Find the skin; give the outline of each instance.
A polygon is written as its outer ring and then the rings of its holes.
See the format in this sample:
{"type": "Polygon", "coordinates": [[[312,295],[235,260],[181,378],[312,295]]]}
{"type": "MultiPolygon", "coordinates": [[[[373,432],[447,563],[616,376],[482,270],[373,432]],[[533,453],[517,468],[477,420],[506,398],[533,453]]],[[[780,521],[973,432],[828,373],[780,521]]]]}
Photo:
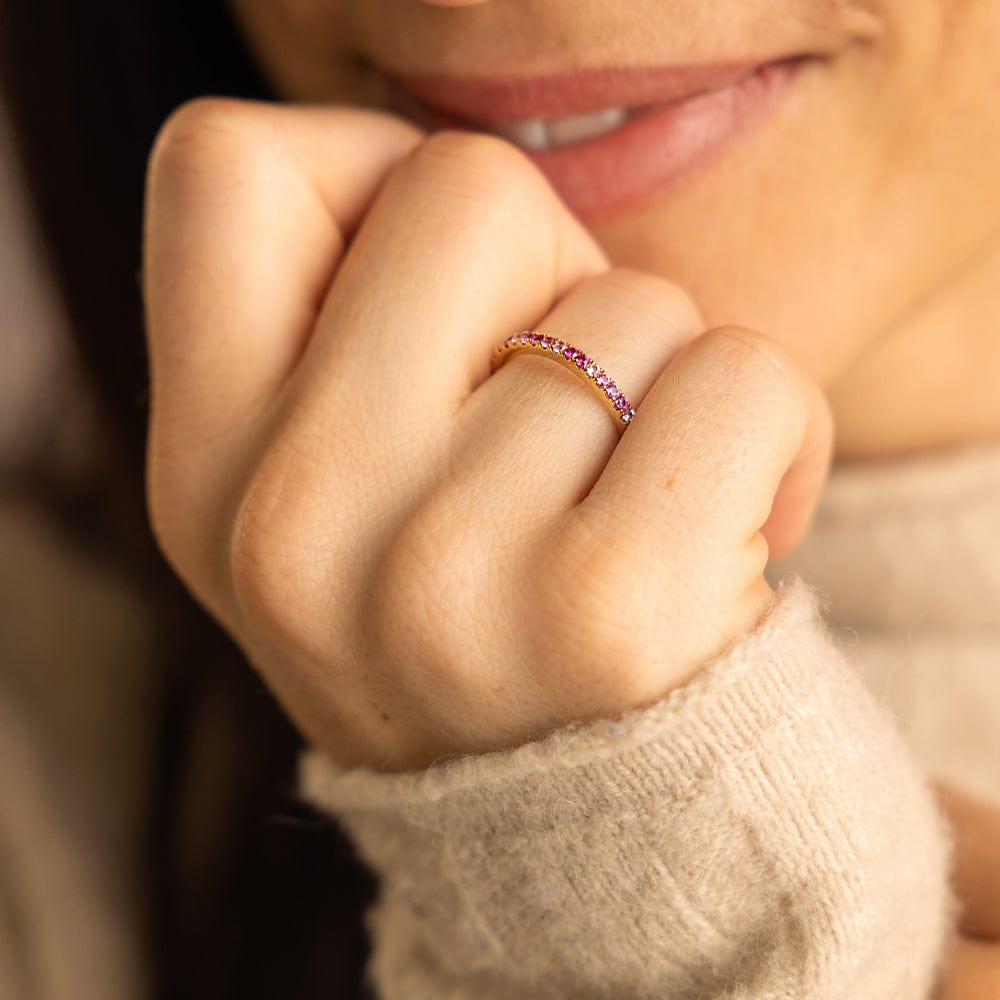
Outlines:
{"type": "Polygon", "coordinates": [[[592,0],[493,0],[481,3],[433,4],[404,0],[230,0],[253,49],[281,94],[300,100],[342,100],[384,107],[378,81],[357,57],[397,70],[497,76],[561,71],[569,66],[663,64],[766,53],[815,52],[824,59],[787,112],[741,143],[740,155],[724,158],[652,203],[589,227],[614,262],[675,280],[694,297],[709,326],[737,322],[779,340],[827,393],[836,419],[836,455],[840,460],[911,453],[1000,435],[999,339],[1000,207],[995,181],[1000,165],[995,38],[1000,37],[1000,3],[978,0],[724,0],[640,0],[624,5],[592,0]]]}
{"type": "Polygon", "coordinates": [[[1000,811],[991,804],[950,786],[941,785],[937,790],[939,802],[952,827],[954,847],[953,883],[961,908],[958,932],[953,941],[948,969],[935,1000],[993,1000],[1000,995],[1000,811]]]}
{"type": "MultiPolygon", "coordinates": [[[[179,110],[163,128],[149,162],[143,276],[153,373],[148,479],[151,522],[165,554],[194,593],[238,641],[306,738],[346,764],[397,770],[425,767],[442,756],[511,747],[575,719],[610,717],[661,698],[761,620],[774,598],[762,575],[768,558],[790,551],[807,531],[830,461],[892,456],[996,436],[1000,428],[997,223],[1000,128],[991,42],[1000,27],[1000,3],[968,0],[787,1],[776,18],[773,2],[498,0],[480,3],[403,0],[230,0],[251,47],[279,94],[306,107],[202,99],[179,110]],[[708,61],[760,52],[821,56],[785,108],[725,155],[642,206],[602,219],[574,219],[530,161],[505,141],[448,131],[431,137],[383,111],[385,97],[366,60],[410,72],[543,73],[575,64],[708,61]],[[487,378],[491,346],[523,326],[540,326],[609,360],[640,412],[621,440],[598,401],[545,359],[521,357],[487,378]]],[[[942,806],[962,833],[956,879],[967,913],[940,1000],[974,1000],[999,991],[997,813],[944,790],[942,806]]]]}

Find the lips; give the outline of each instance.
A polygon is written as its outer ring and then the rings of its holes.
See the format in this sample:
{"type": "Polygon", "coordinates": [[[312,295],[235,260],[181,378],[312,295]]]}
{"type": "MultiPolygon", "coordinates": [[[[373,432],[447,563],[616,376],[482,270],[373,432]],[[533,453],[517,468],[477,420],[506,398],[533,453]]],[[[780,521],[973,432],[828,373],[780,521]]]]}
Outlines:
{"type": "Polygon", "coordinates": [[[762,118],[816,59],[800,56],[764,62],[734,62],[688,66],[613,68],[564,75],[529,78],[494,79],[385,74],[392,108],[430,131],[446,128],[500,132],[508,137],[533,135],[545,123],[552,135],[575,116],[607,112],[611,130],[554,148],[519,142],[523,151],[547,176],[569,207],[586,220],[602,219],[636,207],[675,186],[683,177],[712,161],[752,123],[762,118]]]}
{"type": "Polygon", "coordinates": [[[750,62],[707,65],[601,69],[578,73],[531,78],[513,78],[502,80],[424,75],[385,75],[389,82],[437,111],[463,120],[467,123],[504,123],[537,119],[554,119],[597,111],[610,107],[632,107],[677,101],[732,84],[754,72],[763,63],[750,62]]]}

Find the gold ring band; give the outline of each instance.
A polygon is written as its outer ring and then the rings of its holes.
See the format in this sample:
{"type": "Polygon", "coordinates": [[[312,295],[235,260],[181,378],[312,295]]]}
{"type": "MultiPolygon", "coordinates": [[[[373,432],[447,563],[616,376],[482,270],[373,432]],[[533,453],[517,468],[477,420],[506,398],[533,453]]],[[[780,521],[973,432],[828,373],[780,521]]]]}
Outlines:
{"type": "Polygon", "coordinates": [[[491,375],[516,353],[526,351],[547,356],[572,372],[595,389],[616,420],[620,435],[631,422],[636,412],[620,388],[606,371],[584,352],[564,341],[549,337],[539,331],[525,330],[508,338],[495,349],[491,363],[491,375]]]}

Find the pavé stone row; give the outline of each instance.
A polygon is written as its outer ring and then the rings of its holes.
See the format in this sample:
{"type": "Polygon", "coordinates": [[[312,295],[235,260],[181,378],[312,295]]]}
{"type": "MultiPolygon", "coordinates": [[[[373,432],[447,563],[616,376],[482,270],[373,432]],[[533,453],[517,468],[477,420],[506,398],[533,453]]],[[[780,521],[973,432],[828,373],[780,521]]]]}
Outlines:
{"type": "Polygon", "coordinates": [[[532,348],[550,352],[554,356],[572,364],[604,394],[612,405],[622,423],[628,425],[634,417],[636,412],[625,395],[606,371],[584,352],[565,341],[550,337],[537,331],[523,331],[509,337],[496,348],[491,370],[495,371],[506,355],[520,348],[532,348]]]}

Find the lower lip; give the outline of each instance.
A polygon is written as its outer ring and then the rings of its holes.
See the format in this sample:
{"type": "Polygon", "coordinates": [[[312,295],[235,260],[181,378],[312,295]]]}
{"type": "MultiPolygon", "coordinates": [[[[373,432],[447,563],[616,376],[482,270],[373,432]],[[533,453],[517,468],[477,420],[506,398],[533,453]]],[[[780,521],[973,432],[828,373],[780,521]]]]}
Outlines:
{"type": "Polygon", "coordinates": [[[788,91],[807,60],[797,59],[767,64],[735,84],[657,108],[653,108],[603,136],[559,149],[524,151],[546,175],[568,206],[579,216],[592,221],[637,208],[715,158],[753,124],[760,121],[788,91]]]}
{"type": "Polygon", "coordinates": [[[767,64],[732,85],[652,108],[607,134],[565,147],[545,150],[521,150],[543,171],[569,208],[584,220],[597,221],[639,207],[712,160],[777,105],[812,58],[801,57],[767,64]]]}

